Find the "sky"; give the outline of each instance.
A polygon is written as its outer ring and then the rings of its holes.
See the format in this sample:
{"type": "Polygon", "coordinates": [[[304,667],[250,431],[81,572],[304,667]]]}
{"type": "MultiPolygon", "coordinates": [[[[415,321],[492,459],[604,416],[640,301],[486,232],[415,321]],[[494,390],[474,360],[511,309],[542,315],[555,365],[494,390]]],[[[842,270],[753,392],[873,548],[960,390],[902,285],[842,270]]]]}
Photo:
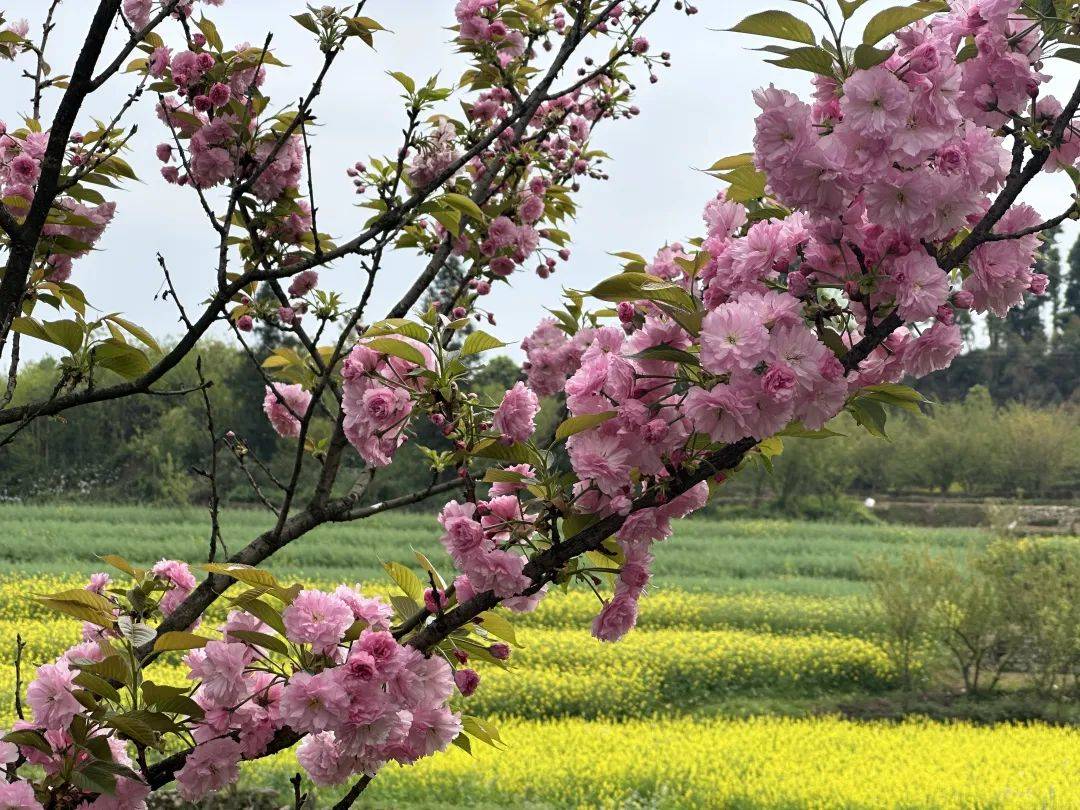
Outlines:
{"type": "MultiPolygon", "coordinates": [[[[572,260],[545,282],[529,271],[514,274],[510,289],[500,284],[485,303],[497,314],[496,335],[514,345],[531,331],[548,306],[557,306],[562,285],[583,290],[620,270],[620,261],[609,254],[629,250],[649,256],[665,244],[701,234],[701,208],[723,185],[699,170],[723,156],[749,151],[753,134],[753,89],[771,84],[798,92],[807,90],[809,74],[767,65],[752,49],[768,43],[762,39],[724,32],[748,14],[787,4],[774,0],[699,0],[700,14],[688,18],[667,2],[646,31],[654,49],[671,51],[673,64],[654,86],[640,81],[636,103],[643,111],[635,120],[608,122],[594,135],[593,145],[610,153],[608,182],[587,181],[578,197],[579,216],[568,228],[574,240],[572,260]]],[[[313,135],[315,181],[320,229],[343,241],[358,231],[369,211],[358,208],[345,170],[358,160],[395,151],[403,119],[398,85],[385,72],[398,69],[421,79],[437,73],[455,80],[465,65],[452,46],[453,0],[371,0],[365,11],[391,31],[378,36],[374,52],[355,40],[332,70],[315,110],[321,125],[313,135]]],[[[207,297],[213,281],[215,236],[192,192],[167,185],[160,177],[153,146],[169,138],[146,97],[126,121],[140,126],[128,158],[142,180],[114,193],[119,210],[94,254],[78,261],[72,280],[83,287],[92,306],[103,312],[121,312],[161,337],[176,336],[179,331],[174,304],[155,298],[163,285],[155,254],[165,256],[181,297],[190,310],[207,297]]],[[[264,89],[278,105],[293,101],[306,92],[322,58],[312,36],[289,18],[305,9],[301,0],[228,0],[210,13],[227,44],[260,43],[272,31],[274,52],[290,68],[271,70],[264,89]]],[[[69,72],[87,24],[92,0],[64,0],[49,46],[54,72],[69,72]]],[[[385,263],[366,320],[379,318],[398,298],[423,266],[423,257],[402,250],[385,263]]],[[[20,76],[22,64],[0,63],[0,117],[12,124],[30,109],[30,82],[20,76]]],[[[1063,174],[1039,178],[1025,198],[1048,217],[1063,210],[1072,186],[1063,174]]],[[[118,77],[90,99],[79,128],[90,128],[92,116],[108,120],[137,80],[132,75],[118,77]]],[[[355,260],[344,260],[323,273],[322,286],[357,295],[366,277],[355,260]]],[[[0,3],[8,19],[28,18],[35,29],[41,25],[44,0],[5,0],[0,3]]],[[[1050,90],[1066,97],[1078,75],[1077,67],[1056,59],[1052,68],[1062,73],[1050,90]]],[[[22,355],[32,359],[49,352],[49,346],[28,339],[22,355]]],[[[873,0],[853,23],[891,3],[873,0]]],[[[60,93],[49,95],[45,113],[49,117],[60,93]]],[[[121,42],[119,30],[108,46],[112,54],[121,42]]],[[[1064,245],[1076,238],[1077,228],[1068,228],[1064,245]]]]}

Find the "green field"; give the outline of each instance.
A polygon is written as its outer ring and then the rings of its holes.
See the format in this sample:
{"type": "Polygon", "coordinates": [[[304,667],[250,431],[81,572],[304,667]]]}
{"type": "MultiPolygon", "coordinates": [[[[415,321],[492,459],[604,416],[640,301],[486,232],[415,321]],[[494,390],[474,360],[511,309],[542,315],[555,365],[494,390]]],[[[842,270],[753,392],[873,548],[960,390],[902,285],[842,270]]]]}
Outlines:
{"type": "MultiPolygon", "coordinates": [[[[620,644],[602,645],[587,636],[588,623],[598,608],[595,595],[579,591],[552,595],[534,615],[516,618],[519,640],[510,672],[482,670],[482,687],[459,707],[495,719],[510,747],[501,754],[487,748],[471,757],[456,749],[409,769],[388,767],[366,794],[367,807],[729,807],[752,808],[1080,807],[1080,732],[1040,725],[977,726],[912,720],[899,724],[856,721],[841,713],[851,703],[894,700],[898,679],[880,643],[881,621],[871,603],[859,562],[920,545],[948,555],[991,540],[984,531],[757,521],[690,520],[678,524],[673,538],[656,548],[656,585],[643,603],[640,626],[620,644]]],[[[29,639],[28,658],[43,661],[76,639],[78,628],[27,600],[28,593],[52,591],[100,567],[95,555],[117,553],[142,564],[167,556],[198,562],[206,553],[206,515],[198,510],[5,506],[0,509],[0,550],[7,563],[0,587],[0,650],[12,649],[16,632],[29,639]]],[[[355,525],[329,527],[299,541],[273,561],[279,578],[317,584],[366,582],[368,590],[387,590],[380,561],[410,562],[414,548],[443,564],[434,513],[376,517],[355,525]]],[[[249,769],[244,785],[285,789],[296,766],[290,755],[280,755],[249,769]]],[[[234,549],[270,524],[266,514],[231,511],[224,516],[225,542],[234,549]]],[[[0,725],[11,721],[13,672],[0,670],[0,725]]],[[[166,660],[155,677],[160,683],[182,679],[180,668],[166,660]]],[[[335,791],[322,791],[317,806],[330,806],[335,791]]]]}

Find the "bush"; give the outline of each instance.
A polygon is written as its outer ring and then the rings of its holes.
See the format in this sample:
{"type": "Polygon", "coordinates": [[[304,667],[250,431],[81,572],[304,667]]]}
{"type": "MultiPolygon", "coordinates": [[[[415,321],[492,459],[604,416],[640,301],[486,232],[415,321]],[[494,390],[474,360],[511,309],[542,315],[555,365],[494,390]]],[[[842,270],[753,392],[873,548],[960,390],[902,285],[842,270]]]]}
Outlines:
{"type": "Polygon", "coordinates": [[[1044,698],[1080,697],[1080,544],[1076,538],[1059,539],[1003,539],[980,551],[969,551],[966,560],[909,551],[897,561],[877,560],[866,565],[885,633],[885,648],[906,685],[916,683],[911,666],[924,655],[946,659],[971,695],[994,690],[1006,671],[1026,673],[1028,685],[1044,698]]]}

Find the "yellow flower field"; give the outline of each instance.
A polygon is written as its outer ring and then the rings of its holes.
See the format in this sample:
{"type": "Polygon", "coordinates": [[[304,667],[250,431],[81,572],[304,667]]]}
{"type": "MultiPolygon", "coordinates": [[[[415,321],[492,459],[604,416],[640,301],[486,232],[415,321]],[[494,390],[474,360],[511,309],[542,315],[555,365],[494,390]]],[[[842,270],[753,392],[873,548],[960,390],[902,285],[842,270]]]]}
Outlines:
{"type": "MultiPolygon", "coordinates": [[[[587,624],[597,606],[590,594],[553,595],[534,616],[514,617],[518,638],[508,673],[483,666],[481,689],[457,706],[468,713],[495,718],[508,749],[500,753],[474,742],[474,758],[455,748],[409,769],[387,768],[370,789],[367,806],[427,808],[562,807],[657,808],[1080,808],[1080,731],[1033,725],[977,726],[916,721],[900,724],[852,722],[833,717],[728,719],[703,716],[711,702],[753,696],[867,693],[889,688],[896,679],[857,599],[747,593],[698,594],[672,589],[655,591],[643,605],[643,625],[618,644],[601,644],[588,637],[587,624]]],[[[23,675],[79,639],[79,623],[55,615],[27,597],[80,586],[81,581],[40,576],[0,581],[0,650],[14,650],[17,632],[27,641],[23,675]]],[[[294,756],[288,752],[250,766],[244,784],[289,791],[288,780],[297,770],[294,756]]],[[[0,666],[0,729],[13,721],[14,669],[0,666]]],[[[172,655],[153,667],[154,680],[183,685],[184,671],[172,655]]],[[[216,606],[208,620],[210,626],[223,618],[225,605],[216,606]]],[[[339,791],[320,791],[321,807],[339,791]]]]}
{"type": "MultiPolygon", "coordinates": [[[[656,720],[619,723],[569,719],[556,722],[505,721],[498,727],[510,750],[500,753],[480,745],[473,758],[457,749],[408,769],[388,768],[373,782],[368,799],[376,806],[450,806],[716,808],[935,808],[954,810],[977,808],[1080,808],[1080,731],[1036,726],[1001,726],[992,728],[919,722],[896,724],[859,724],[831,718],[804,720],[757,718],[748,720],[656,720]]],[[[260,765],[252,780],[285,784],[296,764],[281,756],[260,765]]]]}

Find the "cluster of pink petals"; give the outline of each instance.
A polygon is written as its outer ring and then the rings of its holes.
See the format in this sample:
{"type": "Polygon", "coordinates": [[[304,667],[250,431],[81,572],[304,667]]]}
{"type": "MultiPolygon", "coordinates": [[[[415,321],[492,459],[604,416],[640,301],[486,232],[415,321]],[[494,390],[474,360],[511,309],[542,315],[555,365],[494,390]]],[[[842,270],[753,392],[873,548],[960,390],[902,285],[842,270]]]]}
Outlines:
{"type": "MultiPolygon", "coordinates": [[[[71,274],[73,261],[86,255],[92,250],[114,217],[116,206],[114,202],[104,202],[97,205],[87,205],[70,198],[61,196],[55,206],[65,212],[65,217],[57,217],[43,227],[41,235],[51,237],[66,237],[71,247],[63,253],[57,253],[47,258],[49,281],[66,282],[71,274]]],[[[10,211],[17,216],[25,216],[35,195],[35,189],[41,174],[41,165],[50,136],[49,132],[27,132],[17,137],[8,131],[6,124],[0,121],[0,188],[10,211]]]]}
{"type": "MultiPolygon", "coordinates": [[[[424,379],[412,373],[418,368],[416,364],[395,356],[380,354],[361,341],[352,351],[343,366],[343,408],[345,413],[344,428],[346,437],[369,465],[380,467],[388,465],[399,447],[407,440],[405,432],[410,422],[413,409],[412,393],[424,387],[424,379]]],[[[418,351],[428,371],[435,368],[434,356],[428,346],[405,336],[394,336],[395,340],[407,343],[418,351]]]]}
{"type": "Polygon", "coordinates": [[[310,407],[312,395],[299,384],[284,385],[275,383],[271,386],[267,386],[263,404],[263,410],[277,434],[282,437],[293,438],[299,436],[302,421],[310,407]]]}
{"type": "Polygon", "coordinates": [[[528,358],[524,366],[527,373],[529,387],[540,396],[553,396],[562,390],[567,380],[579,367],[582,354],[591,334],[590,330],[583,330],[570,339],[553,318],[545,318],[521,344],[528,358]]]}
{"type": "Polygon", "coordinates": [[[438,518],[444,532],[440,539],[457,568],[468,578],[471,588],[475,592],[493,591],[500,599],[508,599],[519,595],[532,584],[531,579],[522,572],[527,561],[521,549],[522,535],[529,535],[533,517],[522,513],[520,502],[516,495],[504,495],[476,503],[451,501],[444,506],[438,518]]]}
{"type": "Polygon", "coordinates": [[[517,382],[515,386],[506,392],[502,401],[495,412],[493,422],[494,427],[501,437],[511,443],[528,441],[535,430],[535,418],[541,409],[537,394],[522,382],[517,382]]]}
{"type": "Polygon", "coordinates": [[[177,776],[183,795],[191,802],[236,781],[240,760],[261,757],[275,734],[286,727],[305,736],[297,751],[297,760],[317,785],[337,784],[356,773],[376,773],[388,760],[406,764],[446,748],[461,730],[460,719],[446,705],[456,686],[450,666],[442,658],[429,658],[399,644],[388,631],[391,610],[386,604],[343,586],[333,593],[314,590],[301,591],[282,615],[287,640],[310,650],[317,664],[310,670],[296,672],[286,679],[268,673],[255,665],[266,652],[239,631],[270,632],[254,615],[234,611],[221,629],[225,640],[211,642],[185,656],[191,679],[200,683],[194,697],[206,714],[193,733],[198,744],[177,776]],[[358,634],[347,635],[358,621],[363,629],[358,634]]]}
{"type": "MultiPolygon", "coordinates": [[[[158,48],[151,56],[148,70],[156,78],[171,78],[182,96],[168,96],[158,105],[158,114],[187,144],[188,156],[183,165],[174,164],[173,148],[167,143],[158,147],[158,157],[163,162],[162,175],[169,182],[206,189],[237,179],[248,179],[255,197],[268,203],[282,200],[298,187],[304,161],[304,148],[300,136],[292,136],[279,145],[277,135],[271,131],[250,146],[250,131],[245,131],[243,122],[229,107],[230,100],[246,97],[265,80],[265,69],[236,58],[224,65],[228,79],[215,82],[208,77],[217,74],[218,56],[196,44],[191,49],[173,53],[166,48],[158,48]]],[[[298,207],[274,233],[285,242],[297,242],[310,226],[310,209],[298,207]]],[[[240,54],[251,49],[247,43],[234,49],[240,54]]]]}
{"type": "MultiPolygon", "coordinates": [[[[461,731],[460,718],[447,704],[454,690],[471,693],[479,682],[465,674],[456,680],[449,664],[441,657],[428,658],[411,648],[401,646],[389,632],[391,609],[383,600],[363,596],[359,591],[341,585],[334,593],[302,590],[281,614],[287,640],[303,648],[311,669],[274,675],[263,663],[271,651],[259,646],[260,638],[273,632],[254,615],[236,609],[219,629],[222,640],[212,640],[184,656],[189,678],[197,684],[193,696],[204,715],[190,729],[196,744],[177,773],[180,794],[192,803],[237,781],[241,762],[264,755],[275,734],[287,728],[306,736],[297,753],[299,762],[318,785],[336,784],[357,773],[373,774],[389,760],[407,764],[446,748],[461,731]]],[[[42,733],[52,750],[48,754],[30,746],[0,743],[0,766],[16,763],[21,757],[47,774],[58,774],[76,752],[70,729],[74,720],[88,711],[77,697],[79,668],[102,661],[110,643],[104,637],[69,648],[56,662],[39,667],[25,694],[33,721],[15,723],[14,730],[32,729],[42,733]]],[[[120,775],[115,790],[81,806],[98,810],[138,810],[146,807],[149,785],[120,775]]],[[[166,594],[189,592],[196,583],[185,563],[162,559],[151,572],[169,586],[166,594]]],[[[0,807],[39,808],[31,782],[0,781],[0,807]]],[[[103,728],[92,733],[105,739],[117,765],[134,767],[126,745],[103,728]]],[[[109,578],[96,574],[86,590],[103,594],[109,578]]]]}
{"type": "Polygon", "coordinates": [[[168,584],[168,589],[160,601],[159,606],[163,615],[168,616],[182,603],[196,586],[196,581],[187,564],[173,560],[160,560],[152,569],[153,574],[168,584]]]}

